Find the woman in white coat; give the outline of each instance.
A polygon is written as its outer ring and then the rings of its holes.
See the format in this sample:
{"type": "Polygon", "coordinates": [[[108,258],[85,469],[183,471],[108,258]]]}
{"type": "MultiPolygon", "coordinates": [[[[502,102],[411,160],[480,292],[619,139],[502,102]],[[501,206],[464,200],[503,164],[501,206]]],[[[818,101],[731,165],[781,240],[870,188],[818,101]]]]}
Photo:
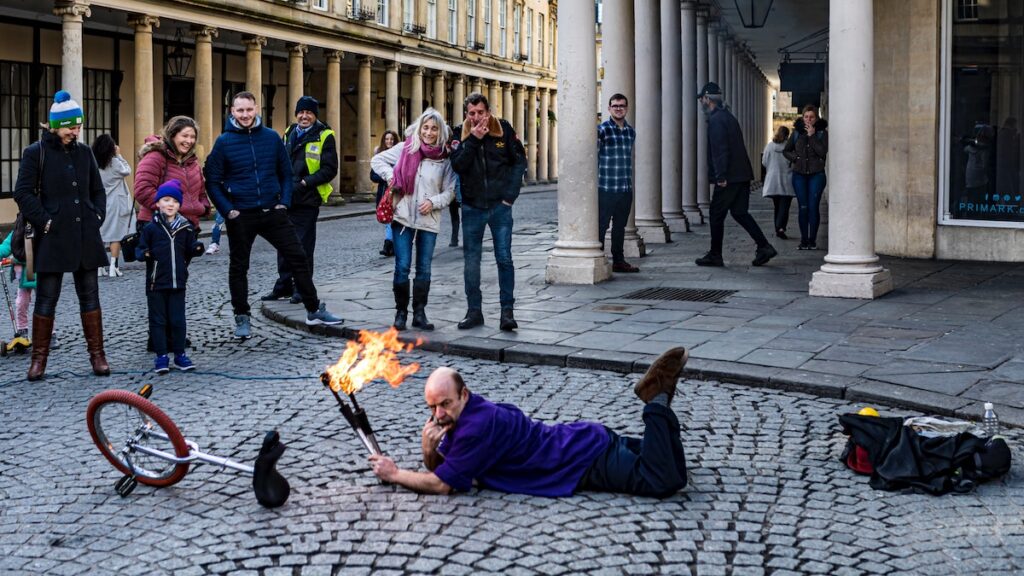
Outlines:
{"type": "Polygon", "coordinates": [[[416,253],[416,275],[412,283],[413,327],[433,331],[434,325],[428,322],[425,312],[430,286],[432,256],[440,227],[442,210],[451,203],[455,195],[455,175],[450,165],[448,144],[450,131],[441,114],[433,108],[428,108],[406,131],[406,139],[403,144],[380,152],[371,159],[371,169],[391,185],[392,196],[395,200],[393,221],[391,225],[395,256],[395,268],[393,284],[396,306],[396,313],[393,325],[397,330],[405,330],[410,293],[409,277],[414,245],[416,253]]]}
{"type": "Polygon", "coordinates": [[[125,178],[131,174],[131,166],[121,155],[119,147],[109,134],[102,134],[97,137],[92,146],[93,153],[100,168],[100,173],[106,193],[106,208],[105,217],[99,229],[103,242],[109,245],[110,257],[109,272],[102,267],[98,269],[100,275],[108,274],[112,277],[121,277],[122,273],[117,265],[120,252],[120,240],[132,230],[134,215],[134,200],[126,185],[125,178]]]}
{"type": "Polygon", "coordinates": [[[762,164],[766,170],[762,192],[763,197],[771,198],[774,205],[774,223],[776,236],[781,239],[788,239],[786,232],[791,204],[795,194],[792,182],[792,174],[790,162],[782,155],[791,131],[785,126],[780,126],[776,132],[771,142],[767,144],[762,154],[762,164]]]}

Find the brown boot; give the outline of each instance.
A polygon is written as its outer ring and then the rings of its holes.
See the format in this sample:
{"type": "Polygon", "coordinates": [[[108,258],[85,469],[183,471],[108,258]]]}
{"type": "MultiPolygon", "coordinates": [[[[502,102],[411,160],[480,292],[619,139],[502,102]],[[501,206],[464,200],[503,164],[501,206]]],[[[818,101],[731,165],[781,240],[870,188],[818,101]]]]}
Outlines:
{"type": "Polygon", "coordinates": [[[684,366],[688,359],[688,351],[683,347],[676,347],[665,352],[657,358],[644,375],[634,387],[634,392],[643,402],[647,403],[660,393],[667,393],[670,402],[675,392],[677,382],[684,366]]]}
{"type": "Polygon", "coordinates": [[[53,330],[54,318],[38,315],[33,315],[31,361],[27,376],[27,381],[38,381],[44,377],[48,357],[50,349],[53,330]]]}
{"type": "Polygon", "coordinates": [[[91,364],[94,374],[101,376],[108,376],[110,373],[110,369],[104,353],[103,340],[102,319],[101,310],[98,309],[93,311],[81,313],[81,318],[91,364]]]}

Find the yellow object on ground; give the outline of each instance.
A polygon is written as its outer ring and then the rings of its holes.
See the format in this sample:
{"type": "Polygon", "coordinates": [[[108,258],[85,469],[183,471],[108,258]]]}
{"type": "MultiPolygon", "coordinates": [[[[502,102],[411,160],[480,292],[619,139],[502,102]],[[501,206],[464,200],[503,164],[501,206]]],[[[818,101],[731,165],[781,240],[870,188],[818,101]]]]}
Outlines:
{"type": "Polygon", "coordinates": [[[870,407],[865,407],[861,409],[858,413],[858,415],[865,416],[870,416],[879,417],[880,415],[877,410],[869,406],[870,407]]]}

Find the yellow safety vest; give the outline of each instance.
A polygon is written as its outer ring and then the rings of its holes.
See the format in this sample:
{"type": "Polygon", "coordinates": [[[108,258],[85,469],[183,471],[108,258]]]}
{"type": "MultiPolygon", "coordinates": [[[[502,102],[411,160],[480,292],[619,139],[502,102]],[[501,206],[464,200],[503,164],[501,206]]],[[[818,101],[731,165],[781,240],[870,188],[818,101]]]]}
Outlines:
{"type": "MultiPolygon", "coordinates": [[[[319,141],[314,141],[308,142],[305,146],[305,160],[309,174],[311,175],[319,171],[321,163],[321,156],[324,144],[327,138],[334,135],[333,131],[329,129],[324,129],[320,134],[319,141]]],[[[323,203],[327,203],[329,197],[333,191],[333,186],[329,183],[318,185],[317,190],[321,198],[323,203]]],[[[287,138],[291,131],[290,129],[283,137],[287,146],[287,138]]]]}

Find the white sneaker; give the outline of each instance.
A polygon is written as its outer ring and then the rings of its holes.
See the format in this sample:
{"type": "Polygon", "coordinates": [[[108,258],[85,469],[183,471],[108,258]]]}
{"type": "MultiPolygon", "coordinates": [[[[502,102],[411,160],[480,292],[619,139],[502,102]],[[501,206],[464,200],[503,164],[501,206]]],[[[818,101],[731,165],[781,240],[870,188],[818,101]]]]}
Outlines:
{"type": "Polygon", "coordinates": [[[117,277],[121,277],[123,276],[123,272],[120,270],[121,269],[116,267],[112,269],[114,273],[117,277]]]}
{"type": "Polygon", "coordinates": [[[107,269],[104,265],[104,267],[100,267],[97,269],[98,275],[98,276],[102,277],[103,276],[107,276],[107,269]]]}
{"type": "Polygon", "coordinates": [[[107,275],[110,277],[117,277],[122,276],[120,272],[117,268],[114,260],[111,260],[108,273],[107,275]]]}
{"type": "Polygon", "coordinates": [[[219,246],[217,243],[211,243],[207,249],[206,248],[205,254],[210,255],[216,254],[220,251],[219,246]]]}

